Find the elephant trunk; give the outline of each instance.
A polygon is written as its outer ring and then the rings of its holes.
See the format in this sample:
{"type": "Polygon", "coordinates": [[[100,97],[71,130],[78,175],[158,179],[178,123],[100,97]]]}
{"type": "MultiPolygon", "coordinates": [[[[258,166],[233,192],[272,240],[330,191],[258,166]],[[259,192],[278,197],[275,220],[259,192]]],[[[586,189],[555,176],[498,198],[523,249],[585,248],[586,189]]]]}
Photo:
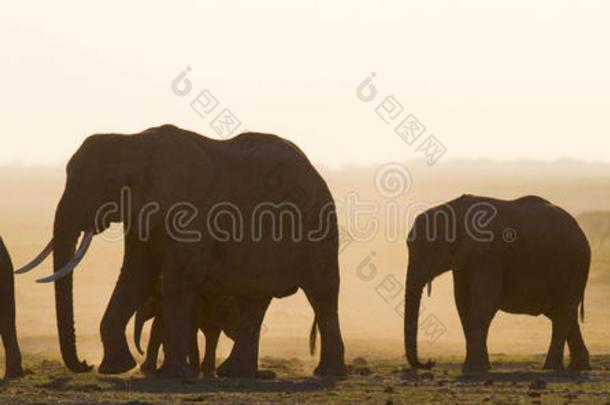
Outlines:
{"type": "Polygon", "coordinates": [[[419,311],[423,288],[425,283],[418,283],[418,274],[415,274],[415,267],[410,262],[407,274],[407,279],[405,297],[404,328],[405,349],[407,358],[410,365],[414,368],[430,369],[434,366],[434,362],[430,361],[424,364],[419,361],[417,353],[417,339],[419,311]]]}
{"type": "MultiPolygon", "coordinates": [[[[71,273],[65,277],[55,281],[55,297],[57,324],[60,344],[60,348],[63,360],[66,366],[73,372],[85,372],[92,369],[85,361],[79,361],[77,354],[75,337],[73,303],[73,277],[71,273]]],[[[73,226],[69,220],[69,214],[65,207],[63,198],[58,207],[55,218],[53,242],[53,250],[54,272],[60,271],[73,256],[75,252],[75,247],[80,231],[77,227],[73,226]]]]}

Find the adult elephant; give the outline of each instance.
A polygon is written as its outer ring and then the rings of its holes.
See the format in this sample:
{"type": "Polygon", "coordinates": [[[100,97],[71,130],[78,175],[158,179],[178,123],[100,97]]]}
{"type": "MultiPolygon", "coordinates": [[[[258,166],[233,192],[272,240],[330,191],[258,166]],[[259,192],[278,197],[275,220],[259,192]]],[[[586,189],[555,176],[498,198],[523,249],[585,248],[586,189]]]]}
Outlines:
{"type": "Polygon", "coordinates": [[[15,310],[14,287],[13,269],[10,257],[1,238],[0,239],[0,334],[3,342],[5,353],[5,378],[13,378],[23,376],[22,360],[17,338],[15,322],[15,310]]]}
{"type": "Polygon", "coordinates": [[[451,269],[453,273],[455,300],[466,340],[466,359],[463,367],[464,371],[483,371],[489,368],[486,340],[490,323],[498,310],[512,313],[536,315],[545,314],[552,322],[552,337],[544,369],[563,369],[563,350],[567,339],[571,358],[569,369],[589,369],[589,355],[581,335],[578,320],[578,305],[583,302],[590,261],[590,249],[586,237],[572,216],[562,209],[537,196],[529,196],[509,201],[469,195],[464,195],[459,198],[430,209],[417,217],[408,237],[409,262],[407,272],[404,327],[406,356],[413,368],[431,368],[434,362],[420,363],[417,354],[417,336],[419,308],[423,287],[439,274],[451,269]]]}
{"type": "Polygon", "coordinates": [[[163,312],[166,354],[160,373],[167,376],[182,376],[190,373],[186,361],[193,306],[197,288],[209,276],[219,279],[229,295],[237,297],[240,314],[240,328],[230,357],[217,369],[220,375],[253,377],[257,372],[258,345],[261,322],[272,297],[283,297],[303,289],[313,308],[322,338],[321,359],[315,371],[317,375],[345,375],[344,352],[337,313],[339,284],[337,223],[332,196],[325,182],[300,150],[293,144],[275,135],[247,133],[225,141],[215,140],[165,124],[133,135],[103,134],[89,136],[67,165],[67,183],[55,214],[53,240],[34,264],[52,249],[54,256],[54,275],[46,280],[55,280],[56,309],[61,352],[65,363],[73,372],[86,371],[91,368],[77,357],[73,319],[72,270],[83,255],[93,235],[102,232],[112,222],[124,222],[125,257],[119,278],[101,324],[104,357],[99,369],[101,373],[121,373],[136,366],[125,339],[125,324],[146,298],[152,294],[158,275],[152,269],[158,269],[163,281],[163,312]],[[75,247],[81,231],[85,235],[75,254],[75,247]]]}

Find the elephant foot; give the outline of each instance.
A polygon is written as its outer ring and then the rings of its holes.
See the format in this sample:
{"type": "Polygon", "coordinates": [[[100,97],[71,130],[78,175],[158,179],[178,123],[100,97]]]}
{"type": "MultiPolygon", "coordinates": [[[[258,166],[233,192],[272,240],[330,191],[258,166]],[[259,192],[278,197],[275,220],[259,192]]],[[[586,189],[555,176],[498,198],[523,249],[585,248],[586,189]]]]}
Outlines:
{"type": "Polygon", "coordinates": [[[194,363],[196,364],[189,364],[189,369],[190,367],[192,371],[197,377],[201,371],[200,367],[198,363],[194,363]]]}
{"type": "Polygon", "coordinates": [[[480,374],[487,373],[490,368],[491,368],[488,362],[486,361],[487,362],[479,363],[468,363],[468,362],[463,364],[462,369],[463,374],[470,374],[468,375],[476,374],[480,374]]]}
{"type": "Polygon", "coordinates": [[[164,362],[160,369],[156,371],[155,376],[159,378],[176,378],[191,379],[197,377],[197,373],[195,373],[191,367],[185,364],[183,365],[174,365],[164,362]]]}
{"type": "Polygon", "coordinates": [[[146,375],[153,374],[157,369],[157,367],[156,362],[154,362],[148,359],[146,359],[140,366],[140,370],[146,375]]]}
{"type": "Polygon", "coordinates": [[[562,371],[564,370],[564,366],[562,365],[549,365],[545,364],[543,367],[544,370],[558,371],[562,371]]]}
{"type": "Polygon", "coordinates": [[[256,365],[243,365],[238,362],[228,359],[217,368],[217,374],[219,377],[238,378],[256,378],[258,371],[256,365]]]}
{"type": "Polygon", "coordinates": [[[128,371],[132,369],[137,365],[134,359],[131,355],[123,356],[119,358],[110,358],[104,357],[104,358],[98,369],[99,373],[104,374],[120,374],[128,371]]]}
{"type": "Polygon", "coordinates": [[[548,370],[560,371],[564,370],[564,366],[562,361],[556,361],[547,359],[543,365],[543,369],[548,370]]]}
{"type": "Polygon", "coordinates": [[[209,379],[213,379],[216,378],[216,371],[214,370],[210,370],[202,369],[202,372],[203,378],[209,379]]]}
{"type": "Polygon", "coordinates": [[[321,363],[316,367],[314,371],[314,375],[318,377],[343,377],[348,375],[348,370],[344,363],[338,364],[334,366],[329,366],[321,363]]]}
{"type": "Polygon", "coordinates": [[[590,363],[588,358],[573,358],[575,359],[571,359],[570,364],[569,362],[568,369],[571,371],[582,371],[591,370],[591,368],[590,363]]]}
{"type": "Polygon", "coordinates": [[[24,373],[20,365],[17,367],[7,367],[5,374],[4,379],[12,379],[22,377],[24,376],[24,373]]]}

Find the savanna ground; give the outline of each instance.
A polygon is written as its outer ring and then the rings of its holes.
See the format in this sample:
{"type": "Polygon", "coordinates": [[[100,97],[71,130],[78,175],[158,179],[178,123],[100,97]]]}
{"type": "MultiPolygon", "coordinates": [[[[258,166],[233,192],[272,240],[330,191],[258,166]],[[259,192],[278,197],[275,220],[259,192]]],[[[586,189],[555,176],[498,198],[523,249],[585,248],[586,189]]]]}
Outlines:
{"type": "MultiPolygon", "coordinates": [[[[550,340],[550,323],[546,318],[498,313],[491,326],[488,342],[494,372],[474,378],[464,378],[460,369],[464,354],[464,338],[454,303],[451,274],[445,274],[435,279],[432,295],[422,300],[419,346],[422,361],[432,357],[438,364],[432,371],[410,371],[404,358],[402,309],[407,258],[404,223],[392,231],[384,221],[386,205],[396,202],[403,216],[410,206],[442,202],[466,193],[512,198],[536,193],[567,209],[574,215],[610,209],[610,165],[585,164],[576,162],[534,163],[457,162],[433,167],[407,163],[412,176],[410,188],[394,199],[382,198],[374,182],[377,167],[333,169],[321,169],[337,201],[345,206],[348,193],[356,193],[359,200],[379,202],[379,232],[369,240],[349,240],[343,242],[340,256],[341,272],[340,318],[351,375],[343,380],[325,380],[311,377],[318,355],[309,357],[306,341],[314,314],[302,293],[272,302],[264,321],[260,366],[277,372],[278,379],[270,381],[234,380],[229,379],[172,381],[146,378],[136,370],[120,376],[103,376],[94,372],[76,376],[65,369],[59,357],[52,286],[34,283],[36,279],[51,272],[51,259],[34,271],[16,278],[17,326],[27,374],[25,378],[0,384],[0,404],[11,403],[213,403],[223,401],[237,403],[439,403],[610,403],[610,241],[593,247],[593,259],[585,297],[585,322],[580,325],[592,357],[593,371],[579,374],[546,372],[540,369],[550,340]]],[[[64,169],[0,168],[0,189],[5,193],[0,201],[0,232],[17,267],[28,262],[51,237],[54,209],[63,188],[64,169]]],[[[122,262],[122,240],[116,228],[97,238],[75,274],[75,322],[79,355],[96,366],[102,358],[99,325],[122,262]]],[[[228,355],[232,343],[223,337],[218,348],[219,362],[228,355]]],[[[132,323],[126,332],[131,343],[132,323]]],[[[340,225],[345,226],[345,216],[339,216],[340,225]]],[[[132,345],[132,353],[142,361],[132,345]]],[[[148,341],[145,329],[142,342],[148,341]]],[[[0,357],[0,374],[4,358],[0,357]]]]}
{"type": "Polygon", "coordinates": [[[416,371],[406,368],[403,359],[383,360],[356,358],[350,361],[351,376],[339,380],[311,378],[312,361],[266,357],[261,360],[262,368],[275,370],[279,378],[267,381],[220,379],[166,380],[144,377],[139,371],[120,376],[105,376],[94,373],[76,375],[67,371],[60,362],[27,355],[25,363],[29,373],[25,378],[0,385],[0,404],[63,403],[138,404],[257,403],[349,403],[362,402],[379,404],[428,403],[483,404],[566,404],[575,403],[610,404],[610,356],[593,356],[592,370],[584,373],[549,372],[539,369],[544,356],[516,356],[492,355],[493,372],[477,376],[464,376],[461,371],[459,358],[439,358],[436,367],[430,371],[416,371]]]}

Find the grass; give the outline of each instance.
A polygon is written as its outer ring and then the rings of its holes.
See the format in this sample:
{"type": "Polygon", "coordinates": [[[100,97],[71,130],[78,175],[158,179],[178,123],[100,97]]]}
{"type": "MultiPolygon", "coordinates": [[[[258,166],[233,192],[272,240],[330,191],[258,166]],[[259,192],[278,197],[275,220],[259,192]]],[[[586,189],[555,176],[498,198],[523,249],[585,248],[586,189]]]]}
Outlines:
{"type": "Polygon", "coordinates": [[[382,404],[423,403],[496,404],[575,403],[610,404],[610,355],[592,356],[593,370],[585,373],[549,372],[541,370],[542,356],[518,356],[492,355],[493,371],[479,376],[464,376],[460,370],[461,358],[438,359],[436,367],[430,371],[416,371],[407,368],[404,359],[380,360],[357,358],[350,361],[351,376],[339,380],[314,378],[310,376],[314,363],[310,360],[264,357],[260,362],[261,368],[274,370],[278,375],[277,380],[265,381],[234,379],[167,380],[145,377],[137,371],[119,376],[106,376],[93,373],[75,375],[66,370],[60,362],[26,354],[25,361],[27,375],[21,379],[2,382],[0,386],[0,404],[60,403],[65,404],[89,403],[110,404],[192,404],[225,402],[232,403],[309,403],[313,404],[330,403],[344,404],[359,402],[382,404]]]}

